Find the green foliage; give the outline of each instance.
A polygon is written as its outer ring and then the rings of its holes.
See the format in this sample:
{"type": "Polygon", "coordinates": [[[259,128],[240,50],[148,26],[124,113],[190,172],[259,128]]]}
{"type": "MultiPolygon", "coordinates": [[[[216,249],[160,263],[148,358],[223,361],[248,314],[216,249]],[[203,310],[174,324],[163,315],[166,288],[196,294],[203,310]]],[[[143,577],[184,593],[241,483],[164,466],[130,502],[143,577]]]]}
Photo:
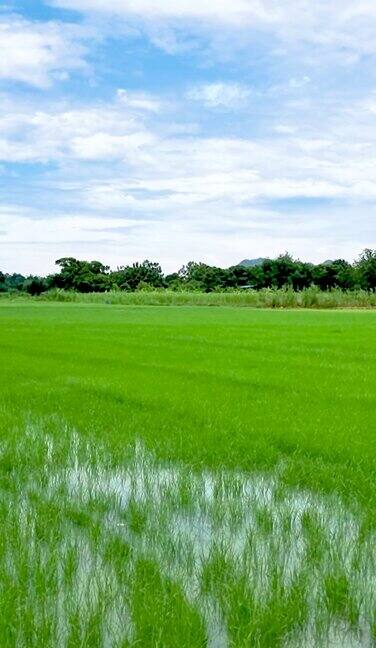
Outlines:
{"type": "Polygon", "coordinates": [[[71,257],[64,257],[55,262],[60,268],[60,273],[52,276],[50,279],[50,286],[65,289],[72,289],[83,293],[92,292],[103,292],[111,288],[111,281],[108,274],[109,268],[98,261],[80,261],[71,257]]]}
{"type": "Polygon", "coordinates": [[[22,290],[32,296],[40,295],[46,290],[48,285],[46,280],[37,276],[29,276],[24,282],[22,286],[22,290]]]}
{"type": "MultiPolygon", "coordinates": [[[[316,266],[312,270],[312,275],[313,283],[323,290],[332,289],[339,286],[345,289],[351,289],[355,287],[356,283],[356,273],[354,268],[349,263],[344,260],[335,260],[337,261],[330,262],[316,266]]],[[[373,288],[373,286],[365,286],[368,288],[373,288]]]]}
{"type": "Polygon", "coordinates": [[[146,260],[141,263],[134,263],[133,265],[120,267],[117,271],[112,273],[111,276],[113,281],[120,289],[133,291],[147,285],[155,288],[163,286],[163,275],[161,266],[157,263],[146,260]]]}
{"type": "Polygon", "coordinates": [[[212,267],[206,264],[193,262],[191,261],[185,266],[183,266],[179,272],[180,277],[188,287],[196,287],[205,292],[210,292],[217,288],[222,288],[226,286],[226,281],[227,271],[221,268],[216,267],[212,267]]]}
{"type": "Polygon", "coordinates": [[[68,257],[56,260],[61,272],[45,278],[31,276],[27,278],[17,274],[7,275],[0,272],[0,292],[12,292],[23,291],[33,295],[37,295],[49,289],[73,290],[83,293],[97,293],[118,290],[132,292],[137,290],[164,289],[179,292],[185,291],[210,293],[245,288],[301,291],[313,286],[325,291],[337,289],[348,290],[362,289],[369,291],[376,291],[376,251],[366,249],[357,262],[352,265],[341,259],[316,265],[294,260],[292,256],[286,252],[275,259],[260,259],[260,263],[251,266],[243,265],[233,266],[227,269],[217,267],[191,261],[177,272],[164,276],[160,264],[146,260],[142,262],[119,267],[115,272],[98,261],[83,261],[68,257]]]}
{"type": "Polygon", "coordinates": [[[359,278],[359,282],[362,287],[368,289],[376,289],[376,250],[366,249],[361,255],[355,267],[359,278]]]}
{"type": "Polygon", "coordinates": [[[25,281],[25,277],[19,273],[7,274],[0,272],[0,292],[16,292],[22,290],[25,281]]]}

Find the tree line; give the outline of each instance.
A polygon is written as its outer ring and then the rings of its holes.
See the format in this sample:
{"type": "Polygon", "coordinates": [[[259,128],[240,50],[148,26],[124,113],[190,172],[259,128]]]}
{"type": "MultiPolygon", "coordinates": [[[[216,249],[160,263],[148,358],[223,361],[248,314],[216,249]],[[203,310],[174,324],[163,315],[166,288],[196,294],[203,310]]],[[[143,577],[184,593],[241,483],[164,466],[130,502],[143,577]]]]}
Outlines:
{"type": "Polygon", "coordinates": [[[25,292],[31,295],[37,295],[52,289],[72,290],[84,293],[117,290],[129,291],[155,289],[185,290],[207,292],[236,289],[247,287],[256,289],[288,287],[298,291],[313,285],[325,291],[337,288],[348,290],[362,289],[367,290],[376,290],[376,250],[365,249],[358,259],[352,264],[342,259],[316,264],[309,263],[294,259],[290,254],[286,253],[274,259],[264,259],[255,265],[235,265],[225,269],[203,263],[191,261],[177,272],[165,275],[159,263],[148,261],[122,266],[114,270],[98,261],[79,260],[72,257],[64,257],[56,261],[59,271],[46,277],[36,276],[24,276],[18,273],[8,274],[0,272],[0,292],[25,292]]]}

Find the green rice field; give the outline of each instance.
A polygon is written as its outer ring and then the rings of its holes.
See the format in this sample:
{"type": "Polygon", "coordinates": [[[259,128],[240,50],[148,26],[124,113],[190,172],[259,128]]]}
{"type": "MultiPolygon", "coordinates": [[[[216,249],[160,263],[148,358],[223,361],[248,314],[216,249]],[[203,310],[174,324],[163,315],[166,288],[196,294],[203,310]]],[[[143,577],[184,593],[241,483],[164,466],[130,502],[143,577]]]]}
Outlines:
{"type": "Polygon", "coordinates": [[[156,648],[371,648],[376,645],[376,312],[371,310],[268,310],[237,307],[135,306],[2,300],[0,312],[0,647],[34,648],[156,648]]]}

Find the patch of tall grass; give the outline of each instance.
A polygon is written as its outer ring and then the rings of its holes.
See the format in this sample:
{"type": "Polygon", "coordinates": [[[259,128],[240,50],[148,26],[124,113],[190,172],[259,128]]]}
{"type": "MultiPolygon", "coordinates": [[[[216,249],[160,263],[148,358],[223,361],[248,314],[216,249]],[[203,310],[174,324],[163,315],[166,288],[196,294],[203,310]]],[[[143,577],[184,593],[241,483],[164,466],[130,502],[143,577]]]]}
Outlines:
{"type": "Polygon", "coordinates": [[[28,299],[43,301],[103,304],[141,306],[225,306],[263,308],[311,308],[324,309],[347,308],[376,308],[376,291],[334,289],[329,291],[323,291],[315,287],[311,287],[298,291],[290,289],[232,290],[224,292],[216,291],[209,293],[162,290],[142,290],[133,292],[115,291],[100,293],[83,293],[54,289],[34,298],[14,293],[0,297],[5,300],[28,299]]]}

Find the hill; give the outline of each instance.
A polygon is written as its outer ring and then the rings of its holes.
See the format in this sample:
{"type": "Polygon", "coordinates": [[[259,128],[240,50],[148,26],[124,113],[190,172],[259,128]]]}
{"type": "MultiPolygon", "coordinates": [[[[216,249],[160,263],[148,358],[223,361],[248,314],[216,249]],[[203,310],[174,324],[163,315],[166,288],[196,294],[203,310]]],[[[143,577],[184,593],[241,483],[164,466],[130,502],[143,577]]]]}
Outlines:
{"type": "Polygon", "coordinates": [[[238,265],[241,266],[252,267],[260,265],[265,261],[265,258],[263,258],[259,257],[261,258],[251,259],[245,259],[241,261],[238,265]]]}

